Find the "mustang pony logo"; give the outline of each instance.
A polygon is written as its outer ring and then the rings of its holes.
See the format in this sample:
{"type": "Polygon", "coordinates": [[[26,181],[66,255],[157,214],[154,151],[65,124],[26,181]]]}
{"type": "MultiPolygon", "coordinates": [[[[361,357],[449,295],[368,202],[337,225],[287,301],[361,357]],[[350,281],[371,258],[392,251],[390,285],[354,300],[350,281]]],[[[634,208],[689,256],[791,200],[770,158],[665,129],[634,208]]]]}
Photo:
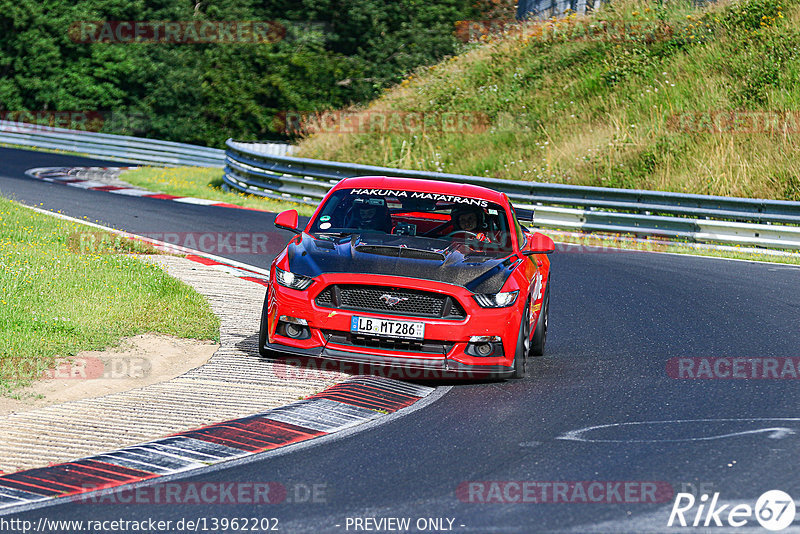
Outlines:
{"type": "Polygon", "coordinates": [[[398,297],[388,294],[383,294],[378,298],[391,308],[400,302],[409,300],[405,298],[398,297]]]}

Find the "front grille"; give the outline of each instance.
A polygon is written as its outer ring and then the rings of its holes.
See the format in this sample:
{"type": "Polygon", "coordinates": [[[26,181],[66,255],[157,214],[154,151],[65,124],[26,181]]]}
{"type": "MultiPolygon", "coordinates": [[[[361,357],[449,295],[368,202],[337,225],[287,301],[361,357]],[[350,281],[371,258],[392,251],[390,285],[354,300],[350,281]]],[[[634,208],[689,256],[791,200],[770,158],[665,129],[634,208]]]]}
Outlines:
{"type": "Polygon", "coordinates": [[[437,354],[446,355],[452,348],[455,343],[431,340],[413,340],[390,338],[385,338],[355,334],[349,332],[328,330],[323,330],[323,334],[327,338],[328,342],[343,345],[355,346],[409,352],[416,352],[428,354],[437,354]]]}
{"type": "Polygon", "coordinates": [[[324,307],[357,311],[376,312],[397,315],[463,320],[466,316],[464,309],[455,299],[447,295],[431,292],[379,286],[339,285],[333,285],[324,289],[316,298],[317,305],[324,307]]]}

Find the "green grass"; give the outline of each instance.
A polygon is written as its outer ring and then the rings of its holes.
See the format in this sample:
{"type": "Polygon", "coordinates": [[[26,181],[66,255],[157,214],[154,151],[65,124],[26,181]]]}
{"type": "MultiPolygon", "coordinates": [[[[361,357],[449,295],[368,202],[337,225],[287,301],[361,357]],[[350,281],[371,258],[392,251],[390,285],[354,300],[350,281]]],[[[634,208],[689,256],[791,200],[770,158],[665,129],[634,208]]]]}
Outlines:
{"type": "Polygon", "coordinates": [[[300,145],[301,157],[521,180],[736,196],[800,200],[800,117],[796,117],[787,131],[732,131],[724,123],[719,132],[713,132],[699,119],[688,124],[677,119],[680,115],[730,111],[790,113],[800,111],[800,0],[745,0],[713,4],[702,10],[684,1],[656,3],[637,0],[612,1],[593,17],[574,16],[494,36],[435,66],[422,68],[366,108],[347,111],[377,114],[398,111],[434,114],[452,111],[477,114],[488,128],[402,131],[398,128],[347,133],[312,128],[300,145]],[[623,39],[581,37],[589,24],[631,22],[646,28],[623,39]]]}
{"type": "Polygon", "coordinates": [[[116,345],[123,337],[150,332],[199,339],[219,340],[219,322],[204,298],[190,287],[169,276],[159,267],[147,264],[126,253],[153,251],[148,246],[110,236],[92,247],[80,249],[80,235],[98,236],[95,229],[36,213],[9,200],[0,198],[0,394],[7,395],[24,386],[54,364],[56,357],[68,358],[83,350],[97,350],[116,345]]]}
{"type": "Polygon", "coordinates": [[[199,167],[174,167],[170,168],[148,167],[141,167],[123,173],[120,178],[134,186],[153,191],[157,191],[178,196],[184,196],[216,200],[245,207],[277,212],[295,208],[301,215],[309,215],[313,213],[314,207],[287,201],[280,201],[238,192],[230,192],[222,190],[223,180],[223,171],[219,169],[199,167]]]}

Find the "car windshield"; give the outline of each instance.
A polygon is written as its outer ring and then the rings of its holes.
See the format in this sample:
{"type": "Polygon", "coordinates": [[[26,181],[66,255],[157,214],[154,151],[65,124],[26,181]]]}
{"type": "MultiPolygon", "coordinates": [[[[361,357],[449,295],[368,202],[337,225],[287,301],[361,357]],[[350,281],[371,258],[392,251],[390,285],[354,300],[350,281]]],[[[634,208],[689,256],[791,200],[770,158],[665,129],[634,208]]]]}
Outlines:
{"type": "MultiPolygon", "coordinates": [[[[500,253],[512,251],[507,212],[502,206],[483,199],[435,193],[398,190],[354,189],[342,189],[333,193],[324,204],[311,224],[311,233],[317,235],[337,235],[370,234],[370,242],[381,241],[380,236],[406,236],[411,239],[402,239],[403,245],[428,250],[442,250],[452,246],[460,246],[468,253],[500,253]]],[[[386,238],[387,243],[397,243],[398,239],[386,238]]]]}

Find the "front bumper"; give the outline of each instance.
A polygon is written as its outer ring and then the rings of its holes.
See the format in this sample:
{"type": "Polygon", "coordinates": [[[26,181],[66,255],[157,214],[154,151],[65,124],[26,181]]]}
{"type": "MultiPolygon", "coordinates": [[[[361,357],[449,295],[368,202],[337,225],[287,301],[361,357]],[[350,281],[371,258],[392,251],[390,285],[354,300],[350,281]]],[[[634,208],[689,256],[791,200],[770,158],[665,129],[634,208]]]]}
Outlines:
{"type": "Polygon", "coordinates": [[[266,348],[295,355],[334,360],[344,363],[342,370],[392,367],[400,378],[476,377],[507,377],[513,373],[513,362],[524,302],[522,297],[509,308],[490,309],[480,308],[466,288],[433,281],[374,275],[357,275],[331,274],[321,276],[305,291],[294,290],[275,284],[270,284],[267,295],[269,329],[266,348]],[[373,312],[329,308],[318,305],[314,300],[324,288],[333,284],[360,284],[435,292],[456,299],[466,312],[466,318],[461,320],[414,317],[373,312]],[[352,316],[425,322],[424,344],[391,343],[384,340],[371,340],[350,334],[352,316]],[[472,336],[495,336],[501,339],[491,357],[478,357],[470,346],[472,336]],[[307,330],[301,338],[290,338],[283,327],[279,327],[279,319],[282,315],[307,322],[307,330]]]}
{"type": "Polygon", "coordinates": [[[500,365],[469,365],[456,361],[406,358],[382,355],[376,356],[345,351],[330,347],[322,348],[304,349],[278,343],[267,343],[266,348],[275,351],[303,357],[336,361],[335,365],[322,365],[319,370],[343,372],[354,375],[375,374],[389,378],[414,380],[421,379],[433,380],[442,379],[470,379],[507,378],[513,374],[513,368],[500,365]]]}

